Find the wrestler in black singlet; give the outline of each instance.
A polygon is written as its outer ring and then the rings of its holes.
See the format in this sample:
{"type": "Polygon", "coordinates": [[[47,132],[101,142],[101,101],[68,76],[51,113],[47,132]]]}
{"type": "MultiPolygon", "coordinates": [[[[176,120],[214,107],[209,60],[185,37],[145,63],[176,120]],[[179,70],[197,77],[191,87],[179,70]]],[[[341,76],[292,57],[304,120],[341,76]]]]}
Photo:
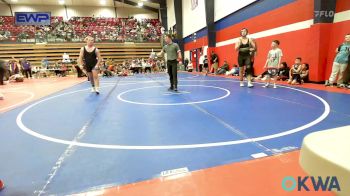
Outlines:
{"type": "Polygon", "coordinates": [[[248,66],[252,65],[251,64],[251,51],[249,50],[251,47],[249,42],[249,38],[246,44],[244,44],[242,43],[239,48],[240,49],[247,49],[243,51],[239,50],[238,57],[238,61],[239,67],[248,66]]]}
{"type": "Polygon", "coordinates": [[[85,68],[87,72],[92,72],[92,71],[95,67],[97,63],[96,46],[92,52],[88,52],[86,49],[86,47],[84,47],[84,51],[83,58],[85,64],[85,68]]]}

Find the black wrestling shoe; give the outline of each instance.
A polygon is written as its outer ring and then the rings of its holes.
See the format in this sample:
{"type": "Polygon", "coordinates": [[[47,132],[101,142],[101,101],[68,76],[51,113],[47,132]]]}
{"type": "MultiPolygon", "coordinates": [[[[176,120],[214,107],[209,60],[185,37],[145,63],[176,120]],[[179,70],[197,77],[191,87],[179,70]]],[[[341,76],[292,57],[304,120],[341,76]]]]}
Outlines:
{"type": "Polygon", "coordinates": [[[174,90],[174,86],[173,88],[172,86],[168,88],[168,91],[173,91],[174,90]]]}
{"type": "Polygon", "coordinates": [[[176,92],[178,92],[177,86],[176,88],[175,86],[173,90],[176,92]]]}

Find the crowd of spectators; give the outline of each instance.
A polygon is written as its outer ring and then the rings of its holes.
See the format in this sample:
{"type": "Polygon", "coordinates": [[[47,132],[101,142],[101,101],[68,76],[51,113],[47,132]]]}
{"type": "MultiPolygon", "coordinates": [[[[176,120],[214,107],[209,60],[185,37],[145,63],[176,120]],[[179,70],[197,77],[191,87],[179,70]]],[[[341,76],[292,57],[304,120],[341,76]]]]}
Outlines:
{"type": "Polygon", "coordinates": [[[151,19],[123,18],[88,17],[71,17],[68,21],[64,21],[62,17],[51,17],[51,25],[47,26],[18,26],[14,25],[14,17],[6,16],[0,16],[0,41],[34,42],[79,42],[89,35],[95,38],[95,42],[116,42],[156,42],[160,41],[161,33],[161,22],[157,19],[151,19]]]}
{"type": "Polygon", "coordinates": [[[102,72],[101,74],[106,77],[117,76],[128,76],[136,74],[164,72],[166,68],[164,60],[154,59],[151,58],[147,59],[139,58],[136,58],[132,59],[126,60],[119,64],[114,61],[110,59],[106,59],[108,60],[102,62],[102,72]]]}

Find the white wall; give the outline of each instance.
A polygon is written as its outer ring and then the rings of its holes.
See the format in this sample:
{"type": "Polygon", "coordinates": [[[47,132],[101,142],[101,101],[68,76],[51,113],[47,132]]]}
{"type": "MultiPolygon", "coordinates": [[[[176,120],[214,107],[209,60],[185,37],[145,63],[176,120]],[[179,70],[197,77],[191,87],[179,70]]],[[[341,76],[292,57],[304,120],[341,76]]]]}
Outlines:
{"type": "Polygon", "coordinates": [[[43,6],[39,5],[12,5],[12,10],[14,15],[15,12],[51,12],[51,15],[54,16],[63,16],[65,19],[66,14],[65,12],[65,8],[62,6],[51,6],[47,5],[43,6]]]}
{"type": "MultiPolygon", "coordinates": [[[[191,0],[182,0],[183,6],[183,27],[184,37],[188,36],[197,31],[205,27],[206,26],[205,4],[204,0],[198,0],[198,6],[193,11],[191,8],[191,0]]],[[[235,12],[240,9],[258,0],[214,0],[214,20],[216,21],[221,19],[230,14],[235,12]]],[[[169,18],[169,11],[168,16],[169,18]]]]}
{"type": "MultiPolygon", "coordinates": [[[[68,18],[75,16],[90,16],[94,15],[97,17],[115,17],[115,12],[114,7],[98,7],[78,6],[80,7],[74,6],[67,6],[68,18]]],[[[64,6],[51,6],[45,5],[47,6],[33,5],[28,6],[26,5],[12,5],[13,14],[15,12],[51,12],[51,16],[63,16],[64,19],[66,19],[66,11],[64,6]]],[[[122,7],[124,8],[117,8],[117,17],[127,18],[129,16],[133,16],[137,18],[158,18],[158,13],[139,8],[128,8],[122,7]]],[[[9,8],[6,5],[0,4],[0,15],[7,15],[7,16],[11,15],[9,8]]]]}
{"type": "Polygon", "coordinates": [[[158,12],[154,12],[147,10],[139,8],[128,8],[122,7],[124,8],[118,7],[117,8],[117,16],[120,18],[127,18],[128,16],[132,16],[136,18],[145,18],[158,19],[158,12]]]}
{"type": "Polygon", "coordinates": [[[67,6],[68,18],[70,18],[76,16],[90,16],[94,15],[96,17],[115,17],[115,12],[113,7],[79,7],[67,6]]]}
{"type": "Polygon", "coordinates": [[[205,4],[204,0],[198,0],[198,6],[193,10],[192,11],[191,4],[191,0],[182,0],[183,18],[183,36],[185,37],[205,27],[206,27],[205,4]]]}
{"type": "Polygon", "coordinates": [[[167,0],[167,19],[168,29],[169,31],[170,27],[174,26],[176,24],[175,13],[174,4],[174,0],[167,0]]]}
{"type": "Polygon", "coordinates": [[[248,5],[257,0],[214,0],[214,10],[215,8],[214,15],[214,19],[215,21],[219,20],[232,13],[248,5]]]}

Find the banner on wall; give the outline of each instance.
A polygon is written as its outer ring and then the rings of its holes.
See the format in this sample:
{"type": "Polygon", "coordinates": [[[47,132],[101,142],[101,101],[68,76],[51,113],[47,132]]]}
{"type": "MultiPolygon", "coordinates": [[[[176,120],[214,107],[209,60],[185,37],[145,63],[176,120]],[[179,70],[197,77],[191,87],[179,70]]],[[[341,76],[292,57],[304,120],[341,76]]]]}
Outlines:
{"type": "Polygon", "coordinates": [[[37,26],[46,25],[50,25],[51,23],[51,12],[15,12],[15,25],[33,25],[37,26]]]}

